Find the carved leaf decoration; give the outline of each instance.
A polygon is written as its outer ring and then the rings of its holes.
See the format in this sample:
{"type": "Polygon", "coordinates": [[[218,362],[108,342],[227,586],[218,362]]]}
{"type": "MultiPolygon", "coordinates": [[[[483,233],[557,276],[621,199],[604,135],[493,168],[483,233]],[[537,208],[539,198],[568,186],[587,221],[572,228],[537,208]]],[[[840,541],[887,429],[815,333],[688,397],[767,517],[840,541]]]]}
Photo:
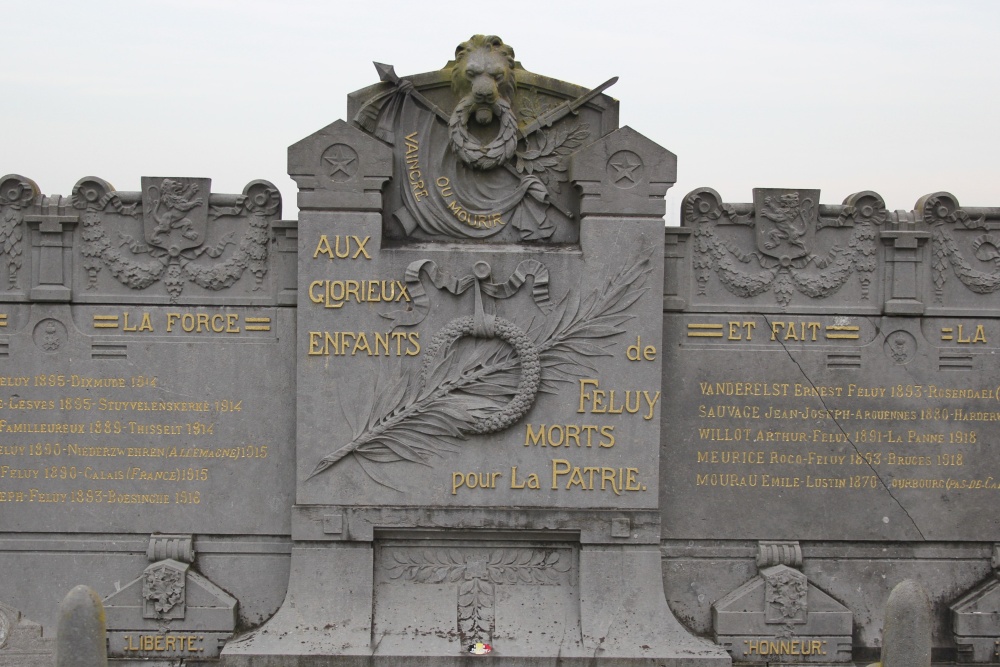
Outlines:
{"type": "Polygon", "coordinates": [[[817,274],[809,274],[799,271],[793,273],[793,278],[797,289],[802,293],[810,297],[817,298],[827,297],[839,290],[847,281],[852,272],[853,264],[850,254],[838,247],[834,247],[830,253],[836,257],[830,262],[833,265],[817,274]]]}
{"type": "Polygon", "coordinates": [[[793,288],[792,281],[787,270],[782,270],[777,274],[774,289],[775,297],[782,308],[787,307],[791,300],[793,288]]]}
{"type": "MultiPolygon", "coordinates": [[[[517,393],[521,365],[516,350],[499,339],[474,339],[461,341],[433,359],[423,379],[415,373],[379,374],[375,381],[366,425],[353,439],[322,458],[308,477],[316,476],[351,454],[378,484],[389,485],[373,476],[363,462],[384,463],[404,461],[428,465],[430,460],[453,450],[473,432],[475,421],[499,413],[517,393]]],[[[527,335],[538,351],[541,370],[539,391],[554,393],[561,382],[568,382],[594,371],[593,358],[610,355],[607,349],[624,330],[624,324],[635,316],[626,312],[646,292],[645,282],[651,270],[652,246],[645,248],[582,302],[576,293],[565,294],[540,321],[527,326],[527,335]]]]}
{"type": "Polygon", "coordinates": [[[964,257],[955,239],[947,232],[943,226],[939,226],[934,229],[932,241],[934,259],[932,264],[933,278],[939,303],[941,299],[943,286],[947,278],[946,274],[947,268],[951,266],[956,276],[970,291],[981,294],[987,294],[992,293],[1000,289],[1000,270],[986,272],[975,269],[964,257]]]}
{"type": "Polygon", "coordinates": [[[590,135],[589,124],[582,123],[569,128],[557,127],[550,130],[538,130],[524,140],[525,150],[515,152],[515,169],[522,174],[537,174],[554,193],[561,193],[561,183],[567,180],[566,156],[582,145],[590,135]]]}

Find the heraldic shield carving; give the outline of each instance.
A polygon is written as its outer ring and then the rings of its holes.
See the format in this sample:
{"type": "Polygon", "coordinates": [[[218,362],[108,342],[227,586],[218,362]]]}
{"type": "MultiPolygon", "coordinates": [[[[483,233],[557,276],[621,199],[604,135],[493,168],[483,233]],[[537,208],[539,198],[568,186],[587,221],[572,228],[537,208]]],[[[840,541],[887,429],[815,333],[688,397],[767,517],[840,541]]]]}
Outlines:
{"type": "Polygon", "coordinates": [[[594,89],[570,99],[540,94],[538,85],[521,85],[534,77],[515,62],[513,49],[496,36],[476,35],[456,48],[455,58],[439,72],[407,79],[397,76],[392,66],[375,63],[384,86],[367,89],[375,94],[364,102],[353,119],[359,127],[393,146],[395,181],[399,184],[391,214],[408,236],[418,231],[433,237],[480,239],[497,235],[509,226],[517,230],[517,240],[544,241],[552,238],[560,221],[567,222],[575,218],[566,190],[568,156],[600,135],[580,110],[618,80],[616,76],[594,89]]]}

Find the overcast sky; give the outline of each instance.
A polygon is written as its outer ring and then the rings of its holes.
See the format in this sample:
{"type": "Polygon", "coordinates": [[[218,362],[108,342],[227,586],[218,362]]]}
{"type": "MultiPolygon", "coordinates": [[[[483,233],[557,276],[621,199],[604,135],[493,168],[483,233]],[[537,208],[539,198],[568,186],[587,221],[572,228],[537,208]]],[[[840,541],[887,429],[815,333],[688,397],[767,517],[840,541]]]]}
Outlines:
{"type": "Polygon", "coordinates": [[[107,179],[119,190],[139,190],[141,175],[211,177],[214,192],[239,192],[251,179],[264,178],[279,186],[285,201],[284,218],[295,217],[295,185],[285,174],[287,146],[346,114],[346,93],[378,81],[372,60],[393,64],[401,75],[440,69],[459,43],[475,33],[497,34],[511,45],[524,68],[591,88],[616,74],[621,80],[607,92],[621,101],[621,121],[678,155],[679,182],[668,194],[667,220],[676,225],[681,198],[695,187],[714,187],[728,202],[750,202],[753,187],[819,187],[825,204],[840,203],[849,193],[869,189],[881,193],[890,209],[911,209],[920,195],[948,190],[967,206],[1000,206],[1000,45],[1000,2],[835,1],[827,2],[631,2],[627,0],[557,2],[500,2],[185,0],[131,2],[34,0],[3,3],[4,33],[0,43],[0,117],[4,123],[0,173],[19,173],[34,179],[45,194],[69,194],[76,180],[89,174],[107,179]]]}

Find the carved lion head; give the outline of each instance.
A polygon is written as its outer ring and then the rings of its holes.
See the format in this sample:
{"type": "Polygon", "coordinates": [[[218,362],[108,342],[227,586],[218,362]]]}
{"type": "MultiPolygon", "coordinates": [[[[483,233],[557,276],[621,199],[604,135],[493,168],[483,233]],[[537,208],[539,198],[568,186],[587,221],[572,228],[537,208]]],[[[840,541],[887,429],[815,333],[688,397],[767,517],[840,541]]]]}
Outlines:
{"type": "Polygon", "coordinates": [[[448,64],[452,69],[452,88],[462,101],[471,105],[477,122],[484,125],[493,121],[495,103],[501,98],[509,102],[513,97],[515,85],[514,69],[517,65],[514,59],[514,50],[497,36],[475,35],[467,41],[462,43],[456,49],[455,60],[448,64]]]}

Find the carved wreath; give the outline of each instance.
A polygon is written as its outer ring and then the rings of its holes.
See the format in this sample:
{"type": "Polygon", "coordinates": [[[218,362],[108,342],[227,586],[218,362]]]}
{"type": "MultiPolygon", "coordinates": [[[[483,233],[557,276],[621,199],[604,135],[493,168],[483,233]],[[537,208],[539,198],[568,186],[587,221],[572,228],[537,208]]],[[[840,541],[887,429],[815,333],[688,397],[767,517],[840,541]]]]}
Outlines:
{"type": "Polygon", "coordinates": [[[542,320],[524,327],[503,318],[495,318],[495,337],[473,339],[468,346],[453,345],[460,338],[473,335],[475,327],[472,317],[458,318],[438,332],[427,349],[424,366],[418,374],[400,370],[376,378],[366,423],[353,423],[350,410],[341,410],[354,435],[350,442],[338,446],[315,465],[310,478],[321,473],[351,455],[374,481],[390,488],[395,488],[379,476],[374,464],[407,461],[427,465],[431,459],[451,450],[470,435],[495,432],[511,426],[530,409],[537,391],[554,394],[559,383],[572,381],[593,370],[592,357],[607,356],[613,338],[625,332],[623,324],[635,316],[626,311],[647,291],[643,285],[651,270],[652,248],[644,248],[605,283],[582,301],[577,293],[567,293],[542,320]]]}

